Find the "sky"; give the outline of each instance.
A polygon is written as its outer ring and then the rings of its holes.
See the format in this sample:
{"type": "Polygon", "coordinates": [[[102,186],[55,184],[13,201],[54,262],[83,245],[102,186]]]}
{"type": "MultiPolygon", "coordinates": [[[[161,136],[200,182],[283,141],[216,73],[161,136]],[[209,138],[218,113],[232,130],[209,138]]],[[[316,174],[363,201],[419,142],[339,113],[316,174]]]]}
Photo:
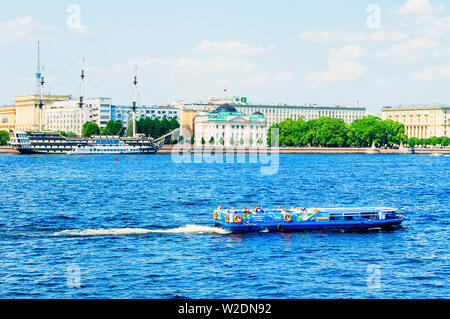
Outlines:
{"type": "Polygon", "coordinates": [[[209,97],[246,96],[250,103],[291,104],[354,105],[358,99],[359,105],[367,107],[369,113],[379,114],[382,106],[395,106],[403,104],[450,104],[450,0],[349,0],[341,1],[327,0],[305,1],[281,0],[249,1],[175,0],[155,1],[57,0],[0,2],[0,105],[14,104],[15,96],[36,93],[37,41],[41,42],[41,62],[46,83],[46,93],[79,96],[80,89],[79,78],[81,62],[85,56],[87,77],[85,93],[87,97],[111,97],[114,104],[131,104],[133,98],[132,77],[138,65],[139,104],[156,105],[168,104],[177,99],[192,103],[209,97]]]}

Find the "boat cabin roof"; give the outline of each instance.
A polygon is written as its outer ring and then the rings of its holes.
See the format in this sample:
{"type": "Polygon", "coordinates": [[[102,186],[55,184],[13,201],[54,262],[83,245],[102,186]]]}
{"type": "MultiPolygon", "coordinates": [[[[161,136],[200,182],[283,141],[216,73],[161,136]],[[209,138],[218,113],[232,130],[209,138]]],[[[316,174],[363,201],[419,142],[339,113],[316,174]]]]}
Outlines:
{"type": "Polygon", "coordinates": [[[311,208],[308,210],[314,210],[327,213],[369,213],[388,212],[393,212],[398,210],[396,208],[386,207],[352,207],[350,208],[311,208]]]}

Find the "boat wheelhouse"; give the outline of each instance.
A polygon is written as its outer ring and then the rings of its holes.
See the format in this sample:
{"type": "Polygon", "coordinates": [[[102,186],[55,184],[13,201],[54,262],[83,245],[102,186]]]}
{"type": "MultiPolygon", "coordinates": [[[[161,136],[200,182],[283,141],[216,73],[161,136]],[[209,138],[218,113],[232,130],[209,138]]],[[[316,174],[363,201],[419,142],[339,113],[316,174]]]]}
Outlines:
{"type": "Polygon", "coordinates": [[[306,208],[298,207],[286,210],[284,209],[274,209],[230,210],[218,209],[213,212],[215,226],[230,232],[269,231],[290,231],[340,229],[345,230],[356,230],[376,228],[389,228],[399,226],[405,218],[394,208],[384,207],[333,208],[306,208]]]}

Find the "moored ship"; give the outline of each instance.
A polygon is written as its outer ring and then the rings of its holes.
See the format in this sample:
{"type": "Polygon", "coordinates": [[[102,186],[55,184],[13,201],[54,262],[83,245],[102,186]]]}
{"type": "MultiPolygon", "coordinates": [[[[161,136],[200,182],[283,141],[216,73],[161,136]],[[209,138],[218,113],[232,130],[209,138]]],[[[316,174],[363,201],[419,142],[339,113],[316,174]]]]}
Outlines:
{"type": "Polygon", "coordinates": [[[288,209],[266,209],[260,208],[237,210],[235,209],[225,210],[220,207],[213,212],[215,226],[230,232],[273,231],[291,231],[314,230],[359,230],[375,228],[390,228],[399,226],[404,219],[403,215],[398,214],[397,209],[386,207],[335,208],[306,208],[300,207],[288,209]]]}
{"type": "Polygon", "coordinates": [[[25,132],[10,131],[10,142],[11,146],[22,154],[115,154],[154,154],[162,147],[163,141],[158,142],[149,138],[137,137],[99,136],[95,136],[90,138],[67,138],[56,132],[39,131],[35,132],[31,131],[25,132]]]}

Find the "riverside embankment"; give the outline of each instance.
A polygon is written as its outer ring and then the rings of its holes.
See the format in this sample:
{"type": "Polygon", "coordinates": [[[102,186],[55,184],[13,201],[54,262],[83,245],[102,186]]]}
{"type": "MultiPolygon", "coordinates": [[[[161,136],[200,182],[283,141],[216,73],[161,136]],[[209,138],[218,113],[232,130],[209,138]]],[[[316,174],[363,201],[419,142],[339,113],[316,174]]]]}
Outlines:
{"type": "MultiPolygon", "coordinates": [[[[266,152],[269,153],[277,152],[281,154],[430,154],[437,152],[446,155],[450,155],[450,148],[417,148],[413,149],[409,148],[392,149],[376,148],[365,148],[313,147],[291,147],[269,148],[250,148],[238,147],[232,148],[228,147],[224,148],[217,148],[209,146],[203,147],[195,147],[185,146],[182,148],[174,146],[166,145],[156,153],[159,154],[169,154],[173,152],[200,153],[204,152],[217,153],[233,153],[246,154],[266,152]]],[[[0,146],[0,154],[20,154],[18,151],[8,146],[0,146]]]]}
{"type": "Polygon", "coordinates": [[[184,146],[182,147],[165,145],[162,149],[158,151],[158,154],[166,154],[174,152],[197,153],[205,152],[216,153],[256,153],[265,152],[270,153],[277,152],[281,154],[431,154],[434,152],[450,155],[450,148],[415,148],[417,149],[407,148],[388,149],[382,148],[358,148],[336,147],[300,147],[260,148],[230,147],[215,147],[211,146],[199,147],[184,146]]]}

